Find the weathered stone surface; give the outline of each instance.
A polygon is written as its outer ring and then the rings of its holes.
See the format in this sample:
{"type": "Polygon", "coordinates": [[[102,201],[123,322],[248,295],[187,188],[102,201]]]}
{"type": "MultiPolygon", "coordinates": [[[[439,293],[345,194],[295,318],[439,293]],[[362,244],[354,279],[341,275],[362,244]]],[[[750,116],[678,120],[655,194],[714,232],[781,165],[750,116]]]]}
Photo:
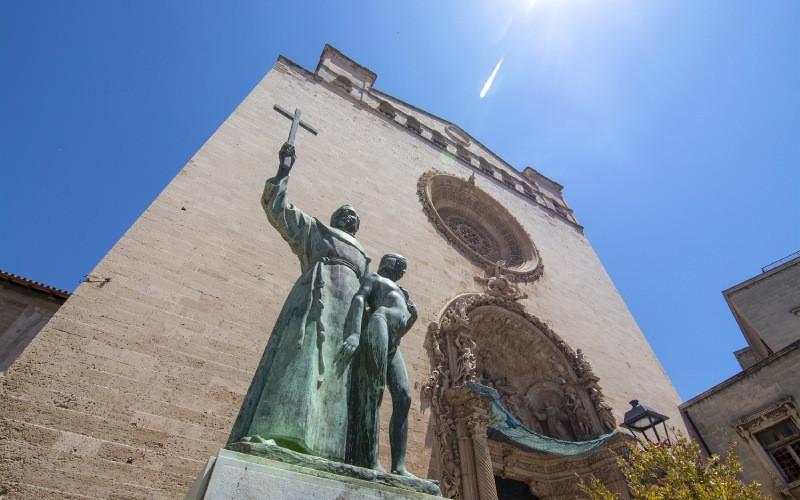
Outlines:
{"type": "MultiPolygon", "coordinates": [[[[408,468],[421,477],[440,478],[435,418],[421,392],[432,371],[432,360],[425,346],[428,324],[439,320],[438,313],[457,294],[481,291],[474,278],[485,273],[445,239],[424,213],[417,195],[417,181],[432,168],[465,180],[474,174],[476,186],[507,209],[534,242],[546,270],[536,282],[519,286],[529,297],[520,301],[574,349],[582,348],[601,382],[605,398],[619,421],[630,400],[638,398],[670,416],[670,422],[679,425],[678,396],[578,225],[554,209],[563,204],[557,184],[536,181],[534,197],[480,170],[430,143],[431,129],[445,130],[450,124],[383,93],[379,96],[397,110],[394,121],[380,111],[371,89],[354,85],[352,97],[330,84],[338,67],[323,65],[315,75],[282,58],[91,272],[109,283],[82,283],[1,379],[0,420],[6,426],[28,425],[44,432],[42,441],[30,433],[2,442],[0,480],[10,498],[63,498],[68,495],[180,498],[189,488],[207,458],[223,446],[262,354],[271,327],[300,271],[296,258],[265,219],[259,201],[265,179],[274,172],[275,152],[286,139],[286,119],[273,110],[274,103],[303,108],[303,117],[319,129],[319,136],[297,134],[298,158],[292,177],[292,202],[323,219],[345,202],[363,208],[359,240],[369,255],[397,252],[408,258],[413,268],[403,280],[420,312],[420,320],[401,341],[413,400],[409,415],[408,468]],[[104,446],[78,446],[76,452],[52,449],[55,442],[69,442],[74,433],[112,444],[144,450],[145,458],[122,463],[104,458],[104,446]],[[411,115],[420,123],[420,135],[404,126],[411,115]],[[166,475],[172,463],[188,464],[166,475]],[[65,465],[80,469],[80,477],[65,465]]],[[[465,148],[507,174],[520,186],[527,180],[475,139],[465,148]]],[[[384,440],[380,450],[383,465],[389,464],[389,448],[384,440]]],[[[382,432],[387,431],[389,412],[382,412],[382,432]]]]}
{"type": "Polygon", "coordinates": [[[0,271],[0,376],[18,357],[68,297],[68,293],[15,275],[0,271]]]}
{"type": "MultiPolygon", "coordinates": [[[[693,437],[702,443],[708,453],[723,455],[732,442],[738,443],[736,452],[743,469],[743,479],[759,481],[764,493],[775,498],[785,498],[780,492],[788,482],[782,475],[781,471],[753,435],[790,418],[799,423],[798,406],[800,402],[800,339],[787,347],[684,403],[680,407],[693,437]],[[785,401],[786,405],[778,404],[785,401]]],[[[800,482],[794,481],[791,487],[800,490],[800,482]]]]}

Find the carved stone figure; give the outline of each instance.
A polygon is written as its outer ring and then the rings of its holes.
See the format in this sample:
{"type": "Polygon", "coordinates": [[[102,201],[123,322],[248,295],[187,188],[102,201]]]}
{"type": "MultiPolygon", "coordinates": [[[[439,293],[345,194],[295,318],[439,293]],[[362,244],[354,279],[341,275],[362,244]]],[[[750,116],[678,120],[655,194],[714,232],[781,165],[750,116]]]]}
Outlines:
{"type": "Polygon", "coordinates": [[[476,346],[476,344],[465,330],[460,330],[457,335],[454,342],[458,351],[456,383],[470,382],[474,382],[476,377],[476,361],[473,352],[476,346]]]}
{"type": "Polygon", "coordinates": [[[592,375],[593,373],[581,349],[577,349],[576,354],[576,358],[578,375],[581,377],[592,375]]]}
{"type": "Polygon", "coordinates": [[[602,402],[597,405],[597,413],[600,420],[603,428],[605,432],[613,432],[616,428],[616,420],[610,407],[606,403],[602,402]]]}
{"type": "Polygon", "coordinates": [[[515,284],[503,274],[503,266],[507,265],[503,259],[496,262],[494,269],[494,276],[485,280],[479,280],[479,282],[484,283],[489,295],[509,300],[515,301],[527,298],[529,296],[521,291],[519,287],[515,284]]]}
{"type": "Polygon", "coordinates": [[[411,399],[406,367],[398,349],[400,340],[416,321],[418,314],[415,305],[409,297],[408,292],[394,283],[404,275],[407,264],[405,258],[396,254],[383,255],[377,273],[370,273],[365,276],[358,291],[352,300],[346,323],[347,338],[342,344],[336,357],[336,363],[341,366],[356,357],[353,365],[350,426],[347,461],[352,464],[380,470],[378,451],[379,415],[384,389],[388,383],[393,405],[389,431],[391,450],[391,473],[410,476],[405,467],[406,444],[408,429],[408,415],[411,399]]]}
{"type": "Polygon", "coordinates": [[[567,414],[560,409],[546,402],[542,409],[533,409],[534,413],[539,420],[545,423],[548,430],[548,435],[555,438],[563,440],[570,441],[574,439],[571,433],[568,429],[565,424],[569,422],[569,418],[567,414]]]}
{"type": "Polygon", "coordinates": [[[354,236],[359,226],[359,219],[353,208],[345,204],[332,215],[329,226],[288,203],[287,188],[290,170],[295,160],[294,148],[287,142],[279,152],[280,166],[276,176],[267,181],[261,202],[268,219],[299,259],[301,274],[289,294],[277,320],[229,438],[228,445],[245,438],[273,439],[279,445],[293,450],[341,461],[345,459],[349,388],[349,367],[338,372],[332,369],[335,356],[344,339],[344,325],[351,300],[358,290],[363,276],[367,273],[369,259],[354,236]]]}
{"type": "Polygon", "coordinates": [[[595,410],[600,421],[602,427],[605,432],[613,432],[616,428],[616,420],[611,409],[604,401],[603,396],[597,383],[593,380],[589,380],[587,384],[587,391],[595,407],[595,410]]]}
{"type": "Polygon", "coordinates": [[[574,388],[567,386],[565,394],[565,404],[567,408],[572,414],[577,428],[574,430],[579,434],[578,438],[586,438],[593,437],[594,433],[592,429],[592,420],[582,400],[576,392],[574,388]]]}

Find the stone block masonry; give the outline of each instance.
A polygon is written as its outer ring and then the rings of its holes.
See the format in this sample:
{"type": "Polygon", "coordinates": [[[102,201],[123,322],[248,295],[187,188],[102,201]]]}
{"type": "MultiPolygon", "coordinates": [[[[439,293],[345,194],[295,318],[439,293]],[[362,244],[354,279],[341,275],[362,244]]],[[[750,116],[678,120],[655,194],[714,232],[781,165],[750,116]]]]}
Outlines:
{"type": "MultiPolygon", "coordinates": [[[[289,122],[272,107],[302,108],[303,118],[320,130],[318,137],[299,129],[296,144],[298,157],[289,182],[289,201],[324,221],[344,202],[352,204],[362,217],[358,238],[373,259],[373,270],[383,252],[399,252],[408,258],[409,269],[402,283],[420,308],[420,321],[401,343],[413,394],[408,449],[409,470],[421,477],[439,478],[434,418],[420,391],[430,375],[431,359],[425,346],[427,326],[454,295],[481,290],[473,278],[485,273],[448,242],[429,221],[417,197],[417,180],[432,168],[467,180],[478,168],[445,153],[429,140],[429,128],[446,132],[447,122],[398,101],[394,108],[416,114],[426,130],[423,137],[387,115],[324,79],[282,58],[91,272],[109,282],[82,284],[5,375],[0,396],[0,424],[3,438],[0,480],[8,498],[176,498],[184,495],[210,456],[223,445],[282,304],[299,273],[298,261],[264,217],[259,201],[264,183],[277,170],[277,153],[287,134],[289,122]]],[[[679,398],[578,225],[497,178],[477,172],[475,184],[504,206],[532,238],[544,263],[544,276],[522,288],[530,295],[524,305],[574,348],[581,348],[591,362],[618,420],[633,398],[642,398],[680,423],[675,407],[679,398]]],[[[468,150],[487,158],[517,183],[523,178],[474,140],[468,150]]],[[[388,393],[383,408],[382,461],[388,466],[386,428],[390,412],[388,393]]]]}

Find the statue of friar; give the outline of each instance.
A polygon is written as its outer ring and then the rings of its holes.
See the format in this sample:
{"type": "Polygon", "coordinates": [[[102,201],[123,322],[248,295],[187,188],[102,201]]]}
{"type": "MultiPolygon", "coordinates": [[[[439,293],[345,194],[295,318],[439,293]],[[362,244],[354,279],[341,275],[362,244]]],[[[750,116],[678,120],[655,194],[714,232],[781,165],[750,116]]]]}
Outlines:
{"type": "Polygon", "coordinates": [[[345,340],[343,331],[351,300],[359,289],[362,278],[367,274],[369,259],[354,236],[359,227],[359,217],[351,206],[345,205],[334,212],[328,225],[304,213],[287,201],[287,189],[290,171],[296,158],[293,146],[286,142],[279,152],[280,165],[276,176],[267,180],[261,203],[268,219],[300,260],[301,273],[286,300],[277,320],[229,438],[228,445],[242,440],[259,442],[270,439],[285,448],[338,461],[345,461],[350,383],[350,369],[334,370],[333,362],[339,348],[345,340]]]}

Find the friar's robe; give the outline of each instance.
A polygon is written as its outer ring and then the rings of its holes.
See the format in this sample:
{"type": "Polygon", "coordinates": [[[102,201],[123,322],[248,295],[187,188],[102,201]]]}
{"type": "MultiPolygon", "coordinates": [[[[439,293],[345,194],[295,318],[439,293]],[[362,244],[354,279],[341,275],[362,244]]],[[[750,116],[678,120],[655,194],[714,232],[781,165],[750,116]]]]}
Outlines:
{"type": "Polygon", "coordinates": [[[350,303],[367,271],[369,259],[354,237],[305,214],[287,202],[287,177],[279,181],[268,179],[261,202],[269,220],[299,259],[302,273],[289,294],[273,329],[229,439],[229,444],[243,438],[257,435],[265,439],[273,439],[281,446],[344,462],[346,448],[350,370],[349,366],[334,366],[333,360],[344,339],[344,325],[350,303]]]}

